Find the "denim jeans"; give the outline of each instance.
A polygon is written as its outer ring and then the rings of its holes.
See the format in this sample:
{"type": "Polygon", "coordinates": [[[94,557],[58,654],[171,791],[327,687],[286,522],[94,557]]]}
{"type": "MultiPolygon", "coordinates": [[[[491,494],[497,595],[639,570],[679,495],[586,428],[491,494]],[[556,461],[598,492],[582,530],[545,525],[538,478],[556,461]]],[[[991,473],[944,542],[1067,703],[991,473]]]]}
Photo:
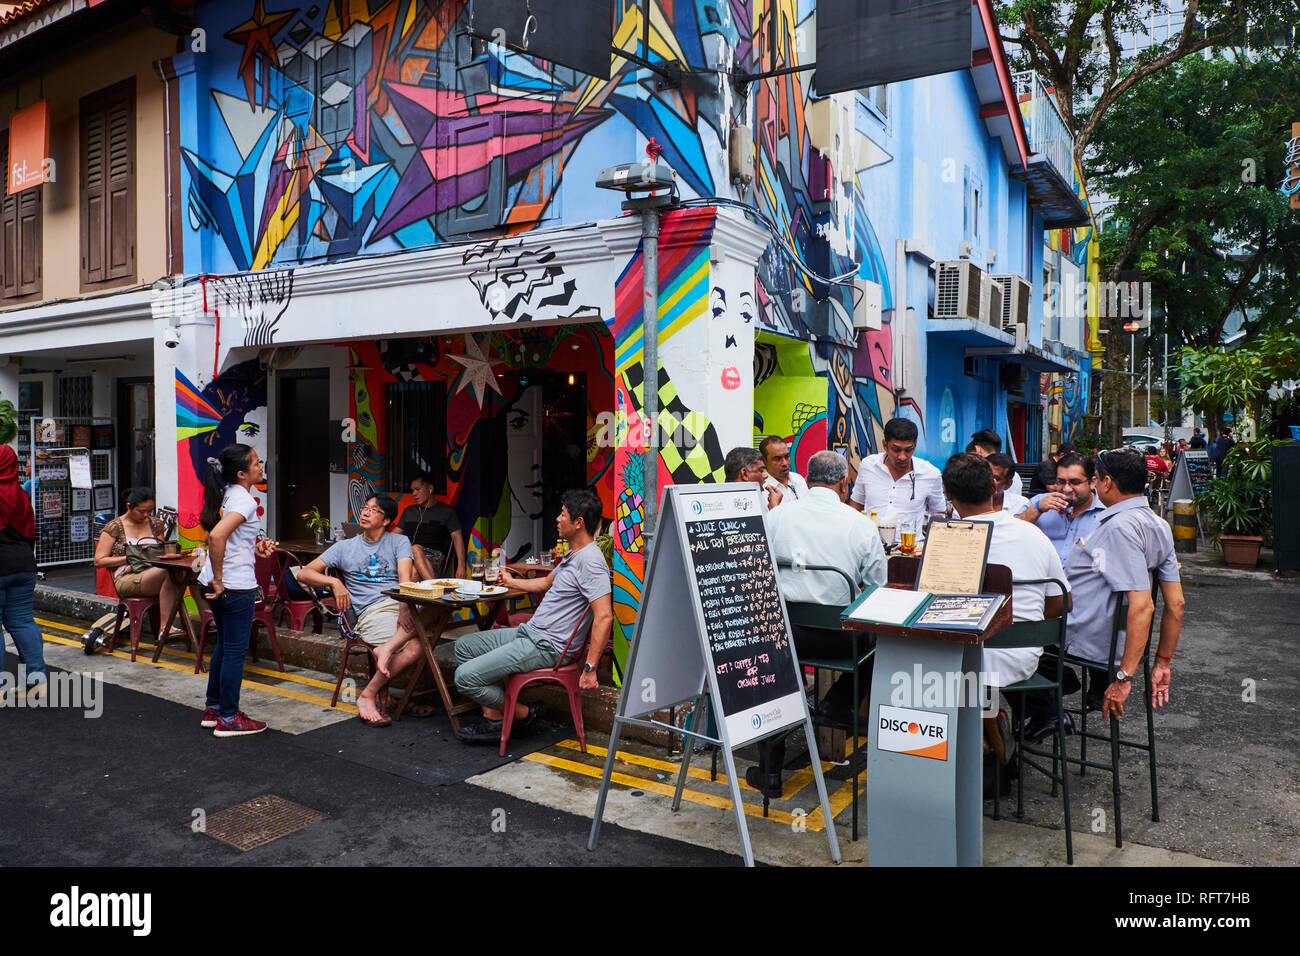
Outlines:
{"type": "Polygon", "coordinates": [[[484,707],[499,710],[505,703],[505,694],[501,682],[513,674],[555,666],[560,652],[546,640],[533,636],[524,623],[517,628],[505,628],[465,635],[456,640],[454,651],[458,665],[455,675],[455,685],[460,692],[484,707]]]}
{"type": "MultiPolygon", "coordinates": [[[[34,618],[34,590],[37,579],[36,572],[22,573],[0,576],[0,621],[15,641],[20,657],[25,666],[29,685],[46,679],[46,668],[43,655],[43,639],[34,618]]],[[[5,658],[4,640],[0,637],[0,668],[4,666],[5,658]]]]}
{"type": "Polygon", "coordinates": [[[218,708],[220,719],[233,720],[238,715],[240,691],[243,677],[244,660],[249,644],[257,595],[257,590],[239,591],[225,590],[218,598],[208,600],[217,630],[217,642],[211,656],[206,702],[206,708],[218,708]]]}

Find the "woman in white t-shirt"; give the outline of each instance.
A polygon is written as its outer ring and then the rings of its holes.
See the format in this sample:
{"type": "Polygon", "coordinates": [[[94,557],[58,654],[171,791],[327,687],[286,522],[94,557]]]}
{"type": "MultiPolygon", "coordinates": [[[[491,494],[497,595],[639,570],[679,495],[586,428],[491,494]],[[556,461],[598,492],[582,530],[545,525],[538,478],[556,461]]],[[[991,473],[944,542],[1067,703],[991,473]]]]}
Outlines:
{"type": "Polygon", "coordinates": [[[199,522],[207,533],[208,554],[199,579],[216,624],[217,641],[211,656],[206,702],[201,726],[214,728],[215,737],[231,737],[260,733],[266,729],[266,723],[249,718],[238,708],[246,652],[249,644],[258,592],[254,569],[258,536],[257,505],[250,488],[264,479],[264,467],[256,451],[249,445],[233,444],[223,449],[217,459],[208,459],[209,467],[203,478],[204,500],[199,522]]]}

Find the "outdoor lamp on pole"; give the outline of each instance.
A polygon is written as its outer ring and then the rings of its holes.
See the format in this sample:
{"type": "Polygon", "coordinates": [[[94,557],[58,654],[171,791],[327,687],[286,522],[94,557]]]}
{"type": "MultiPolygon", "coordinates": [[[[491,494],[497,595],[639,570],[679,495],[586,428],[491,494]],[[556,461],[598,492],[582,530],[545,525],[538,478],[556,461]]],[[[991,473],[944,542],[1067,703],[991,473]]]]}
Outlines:
{"type": "Polygon", "coordinates": [[[644,434],[644,511],[643,534],[647,540],[654,531],[657,510],[658,420],[659,411],[657,387],[659,362],[657,353],[658,323],[658,246],[660,210],[678,203],[675,175],[671,168],[659,161],[662,148],[652,138],[645,149],[650,161],[621,164],[601,170],[596,181],[596,187],[624,192],[627,197],[621,205],[625,211],[640,213],[642,222],[643,267],[643,421],[650,423],[644,434]]]}

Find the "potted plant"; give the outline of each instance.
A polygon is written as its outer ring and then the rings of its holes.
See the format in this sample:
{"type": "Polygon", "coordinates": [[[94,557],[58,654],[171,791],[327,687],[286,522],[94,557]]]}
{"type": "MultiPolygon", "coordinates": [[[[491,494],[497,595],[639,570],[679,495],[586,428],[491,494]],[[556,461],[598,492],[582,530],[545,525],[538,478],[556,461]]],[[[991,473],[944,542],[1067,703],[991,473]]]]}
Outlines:
{"type": "Polygon", "coordinates": [[[11,444],[18,435],[18,411],[10,400],[0,400],[0,444],[11,444]]]}
{"type": "Polygon", "coordinates": [[[318,545],[324,545],[330,528],[329,519],[321,514],[318,506],[313,506],[302,516],[307,526],[314,534],[318,545]]]}
{"type": "Polygon", "coordinates": [[[1212,480],[1201,499],[1218,525],[1218,537],[1227,564],[1234,567],[1253,568],[1257,565],[1263,538],[1262,533],[1268,522],[1269,479],[1262,479],[1241,468],[1234,468],[1223,476],[1212,480]]]}

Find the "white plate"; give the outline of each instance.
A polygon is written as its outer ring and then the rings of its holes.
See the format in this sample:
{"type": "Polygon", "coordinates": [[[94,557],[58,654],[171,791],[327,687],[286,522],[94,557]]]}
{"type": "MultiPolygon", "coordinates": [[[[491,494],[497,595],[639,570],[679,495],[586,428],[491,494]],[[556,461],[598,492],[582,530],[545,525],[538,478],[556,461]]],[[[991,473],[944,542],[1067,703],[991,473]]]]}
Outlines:
{"type": "Polygon", "coordinates": [[[460,600],[479,600],[486,597],[498,596],[506,593],[508,589],[503,586],[484,586],[480,591],[474,592],[467,592],[459,590],[453,592],[452,596],[460,600]]]}

